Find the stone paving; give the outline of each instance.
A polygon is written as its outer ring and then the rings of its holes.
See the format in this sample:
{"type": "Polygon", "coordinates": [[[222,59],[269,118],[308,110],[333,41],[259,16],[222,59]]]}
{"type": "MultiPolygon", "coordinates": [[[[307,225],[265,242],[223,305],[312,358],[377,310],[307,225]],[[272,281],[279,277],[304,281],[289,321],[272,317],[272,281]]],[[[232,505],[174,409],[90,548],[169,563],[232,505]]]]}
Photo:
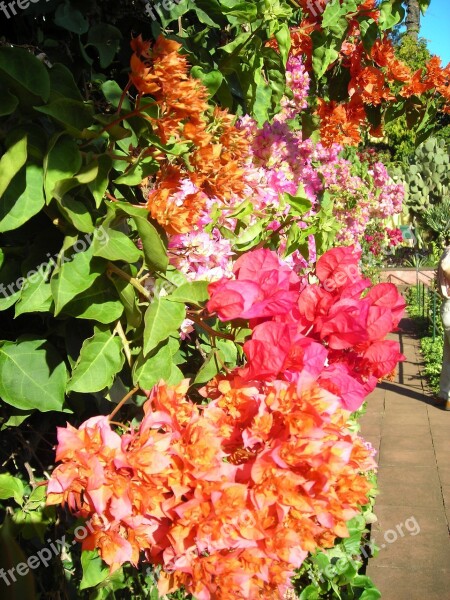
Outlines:
{"type": "Polygon", "coordinates": [[[380,549],[378,556],[369,560],[367,572],[381,592],[383,600],[450,600],[450,414],[435,405],[421,376],[421,357],[418,340],[411,320],[405,318],[400,324],[401,331],[390,338],[399,340],[406,361],[400,365],[395,382],[382,382],[369,398],[367,411],[362,420],[362,434],[379,452],[378,458],[379,468],[378,479],[380,492],[376,500],[375,510],[378,520],[372,527],[372,538],[380,549]]]}

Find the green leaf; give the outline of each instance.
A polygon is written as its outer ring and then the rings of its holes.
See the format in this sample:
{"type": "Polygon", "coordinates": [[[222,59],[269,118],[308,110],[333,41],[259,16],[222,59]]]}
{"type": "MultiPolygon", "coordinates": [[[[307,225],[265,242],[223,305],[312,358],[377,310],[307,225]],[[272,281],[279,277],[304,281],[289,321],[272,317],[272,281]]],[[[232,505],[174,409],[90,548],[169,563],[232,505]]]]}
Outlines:
{"type": "Polygon", "coordinates": [[[312,205],[310,200],[305,195],[301,194],[293,196],[293,195],[286,193],[285,197],[290,206],[290,214],[298,216],[302,216],[311,209],[312,205]]]}
{"type": "Polygon", "coordinates": [[[103,199],[109,183],[109,176],[112,166],[112,159],[107,155],[101,155],[98,159],[98,172],[94,180],[89,182],[88,186],[94,197],[97,209],[100,206],[103,199]]]}
{"type": "Polygon", "coordinates": [[[121,175],[113,181],[117,184],[124,184],[129,186],[138,185],[148,176],[155,173],[159,170],[159,164],[152,156],[138,161],[133,164],[121,175]]]}
{"type": "Polygon", "coordinates": [[[289,27],[287,23],[282,23],[280,29],[275,33],[275,37],[278,43],[284,66],[286,66],[291,46],[291,37],[289,27]]]}
{"type": "Polygon", "coordinates": [[[394,26],[403,21],[405,14],[405,10],[402,5],[403,0],[384,0],[379,7],[380,12],[379,23],[379,27],[382,31],[394,28],[394,26]]]}
{"type": "Polygon", "coordinates": [[[144,255],[147,266],[158,271],[165,272],[169,263],[166,248],[156,229],[148,220],[141,217],[133,217],[137,229],[142,242],[144,255]]]}
{"type": "Polygon", "coordinates": [[[167,300],[180,302],[188,304],[194,304],[201,307],[209,298],[208,287],[210,282],[206,281],[195,281],[193,282],[188,282],[181,285],[172,293],[167,298],[167,300]]]}
{"type": "Polygon", "coordinates": [[[359,598],[359,600],[378,600],[383,597],[382,596],[379,590],[375,589],[366,589],[364,591],[359,598]]]}
{"type": "Polygon", "coordinates": [[[136,291],[133,286],[122,279],[115,276],[112,280],[121,301],[123,305],[128,325],[133,328],[136,328],[140,326],[142,319],[142,314],[138,304],[138,299],[136,295],[136,291]]]}
{"type": "Polygon", "coordinates": [[[161,380],[169,381],[174,370],[178,370],[173,363],[173,358],[175,350],[168,341],[160,346],[157,350],[146,356],[141,352],[133,366],[133,379],[134,385],[138,385],[143,389],[150,389],[161,380]]]}
{"type": "Polygon", "coordinates": [[[0,160],[0,198],[1,198],[13,179],[25,164],[27,159],[27,137],[24,136],[9,148],[3,155],[0,160]]]}
{"type": "Polygon", "coordinates": [[[25,340],[14,342],[4,342],[0,349],[0,395],[4,401],[13,406],[23,410],[37,409],[43,412],[54,410],[58,411],[62,410],[67,377],[66,367],[58,353],[46,340],[39,339],[25,340]]]}
{"type": "Polygon", "coordinates": [[[124,356],[122,350],[122,343],[119,337],[115,335],[108,330],[97,329],[92,337],[84,342],[78,359],[72,372],[72,376],[68,383],[67,392],[72,391],[86,393],[91,393],[100,391],[111,386],[115,376],[122,368],[124,361],[124,356]]]}
{"type": "Polygon", "coordinates": [[[54,197],[60,200],[70,191],[75,188],[89,183],[95,180],[98,174],[98,162],[94,160],[82,168],[75,176],[58,181],[53,190],[54,197]]]}
{"type": "Polygon", "coordinates": [[[319,590],[316,586],[312,585],[308,585],[307,587],[302,590],[302,592],[299,597],[299,600],[318,600],[320,599],[320,595],[319,590]]]}
{"type": "Polygon", "coordinates": [[[45,203],[43,188],[43,168],[33,164],[28,164],[15,176],[2,198],[0,204],[0,232],[10,231],[18,228],[39,212],[45,203]]]}
{"type": "Polygon", "coordinates": [[[199,79],[208,90],[211,96],[215,96],[214,95],[220,87],[223,81],[223,77],[222,73],[218,70],[213,70],[206,73],[201,66],[194,66],[191,70],[191,75],[194,77],[199,79]]]}
{"type": "Polygon", "coordinates": [[[45,274],[39,271],[33,274],[29,273],[22,288],[19,300],[15,306],[15,317],[25,313],[49,312],[53,301],[51,289],[51,285],[47,283],[45,274]]]}
{"type": "Polygon", "coordinates": [[[185,318],[186,312],[184,305],[178,303],[170,302],[167,298],[157,296],[147,309],[144,317],[145,323],[143,353],[146,355],[153,350],[163,341],[171,335],[177,335],[180,326],[185,318]]]}
{"type": "Polygon", "coordinates": [[[55,305],[55,315],[58,315],[64,307],[78,295],[91,287],[94,282],[105,269],[105,262],[97,258],[92,258],[92,246],[88,250],[68,255],[63,254],[61,260],[62,264],[55,269],[50,282],[53,298],[55,305]]]}
{"type": "Polygon", "coordinates": [[[9,115],[15,112],[19,103],[18,98],[7,89],[0,85],[0,117],[9,115]]]}
{"type": "Polygon", "coordinates": [[[128,236],[120,231],[110,228],[104,229],[105,236],[101,240],[98,236],[95,237],[92,245],[93,255],[101,257],[111,261],[122,261],[130,263],[133,263],[137,261],[141,258],[142,253],[128,236]]]}
{"type": "Polygon", "coordinates": [[[56,100],[60,98],[68,98],[77,101],[82,101],[83,98],[76,84],[73,76],[71,72],[67,67],[60,63],[54,63],[49,72],[50,82],[51,86],[50,95],[50,101],[56,100]]]}
{"type": "Polygon", "coordinates": [[[44,183],[46,198],[48,202],[53,196],[53,191],[56,185],[59,181],[71,178],[80,170],[82,163],[82,158],[76,141],[72,138],[66,135],[62,135],[57,138],[44,160],[45,183],[44,183]]]}
{"type": "Polygon", "coordinates": [[[101,276],[84,292],[78,295],[70,302],[65,306],[63,312],[77,318],[94,320],[104,324],[108,324],[117,321],[121,316],[124,310],[122,303],[118,300],[116,291],[109,280],[106,276],[101,276]]]}
{"type": "MultiPolygon", "coordinates": [[[[101,89],[106,99],[111,105],[112,107],[117,109],[119,105],[120,100],[123,95],[123,91],[115,80],[108,80],[101,84],[101,89]]],[[[130,111],[132,110],[130,102],[127,96],[125,95],[122,105],[123,109],[130,111]]]]}
{"type": "Polygon", "coordinates": [[[211,380],[222,369],[225,364],[225,358],[221,350],[213,349],[199,370],[194,380],[194,384],[202,384],[207,382],[211,380]]]}
{"type": "Polygon", "coordinates": [[[75,8],[67,1],[59,5],[55,13],[54,21],[56,25],[76,34],[80,35],[86,33],[89,28],[89,22],[80,11],[75,8]]]}
{"type": "Polygon", "coordinates": [[[420,8],[422,15],[426,15],[425,14],[430,4],[430,1],[432,0],[418,0],[420,8]]]}
{"type": "Polygon", "coordinates": [[[19,299],[21,291],[21,283],[22,281],[19,261],[11,259],[7,259],[2,265],[0,269],[0,311],[6,310],[11,306],[19,299]]]}
{"type": "Polygon", "coordinates": [[[88,234],[92,233],[95,228],[92,219],[90,207],[80,200],[73,198],[70,194],[66,194],[63,198],[57,201],[58,208],[65,220],[72,224],[75,229],[88,234]]]}
{"type": "Polygon", "coordinates": [[[102,560],[98,554],[97,550],[90,551],[84,550],[81,555],[81,563],[83,572],[83,576],[80,585],[80,590],[82,590],[99,585],[101,583],[109,576],[109,569],[102,560]]]}
{"type": "Polygon", "coordinates": [[[83,102],[74,100],[69,98],[60,98],[44,106],[35,107],[35,110],[47,115],[59,123],[73,136],[80,137],[84,129],[90,127],[93,122],[93,113],[92,108],[83,102]]]}
{"type": "Polygon", "coordinates": [[[22,482],[19,478],[15,477],[8,473],[0,474],[0,499],[4,500],[5,499],[13,498],[18,504],[22,505],[23,501],[24,490],[24,486],[22,482]]]}
{"type": "Polygon", "coordinates": [[[0,48],[0,79],[6,74],[11,93],[12,92],[17,92],[21,99],[28,94],[33,101],[39,97],[44,101],[48,101],[50,93],[50,78],[48,72],[43,63],[30,52],[22,48],[4,46],[0,48]]]}
{"type": "Polygon", "coordinates": [[[122,39],[122,35],[119,29],[111,25],[103,23],[95,24],[89,29],[88,42],[85,47],[90,45],[95,47],[99,51],[101,69],[108,67],[113,60],[120,47],[120,43],[122,39]]]}

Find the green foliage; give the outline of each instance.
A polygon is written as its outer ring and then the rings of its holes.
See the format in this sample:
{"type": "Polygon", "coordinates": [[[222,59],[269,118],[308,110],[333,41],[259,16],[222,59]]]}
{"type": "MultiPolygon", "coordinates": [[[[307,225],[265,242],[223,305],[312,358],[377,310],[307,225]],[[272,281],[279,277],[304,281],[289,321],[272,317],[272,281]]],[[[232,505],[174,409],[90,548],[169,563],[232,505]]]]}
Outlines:
{"type": "Polygon", "coordinates": [[[450,188],[450,157],[449,150],[443,139],[430,138],[417,148],[408,165],[391,169],[391,174],[396,178],[404,181],[406,188],[406,203],[412,213],[417,215],[422,226],[440,235],[445,237],[446,233],[445,224],[442,220],[445,216],[442,204],[449,194],[450,188]]]}
{"type": "Polygon", "coordinates": [[[414,287],[410,291],[407,297],[408,305],[408,313],[414,319],[422,333],[420,341],[420,345],[424,363],[423,372],[427,380],[430,389],[434,394],[439,394],[439,384],[442,366],[444,339],[444,332],[442,322],[440,316],[441,297],[435,292],[429,292],[423,293],[423,288],[414,287]]]}

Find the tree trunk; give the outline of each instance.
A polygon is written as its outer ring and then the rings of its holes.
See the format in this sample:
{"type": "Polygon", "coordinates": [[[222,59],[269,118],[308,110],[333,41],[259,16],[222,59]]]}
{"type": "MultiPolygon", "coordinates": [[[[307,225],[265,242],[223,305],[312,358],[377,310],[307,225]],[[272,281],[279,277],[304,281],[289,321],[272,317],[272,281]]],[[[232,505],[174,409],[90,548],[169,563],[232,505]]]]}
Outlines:
{"type": "Polygon", "coordinates": [[[406,12],[407,10],[406,21],[407,35],[417,41],[419,33],[420,27],[420,9],[418,0],[406,0],[406,12]]]}

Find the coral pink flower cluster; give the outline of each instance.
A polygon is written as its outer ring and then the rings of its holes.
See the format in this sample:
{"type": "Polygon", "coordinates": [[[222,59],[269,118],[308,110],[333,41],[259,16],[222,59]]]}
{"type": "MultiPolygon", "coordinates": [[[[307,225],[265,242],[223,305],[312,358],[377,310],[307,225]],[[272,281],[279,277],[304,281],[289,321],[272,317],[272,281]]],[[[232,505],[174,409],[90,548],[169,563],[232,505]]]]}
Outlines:
{"type": "Polygon", "coordinates": [[[48,504],[64,504],[76,515],[89,520],[89,534],[82,542],[84,550],[97,549],[113,572],[127,561],[137,565],[140,558],[162,567],[158,585],[161,595],[183,586],[199,600],[222,600],[282,597],[291,586],[291,578],[311,551],[332,546],[336,538],[348,536],[346,524],[366,502],[370,484],[364,473],[375,468],[372,453],[363,440],[346,426],[350,411],[358,407],[379,376],[387,374],[402,356],[391,342],[383,342],[381,338],[397,324],[404,306],[393,285],[375,286],[361,299],[369,284],[359,276],[356,254],[346,247],[330,251],[317,262],[317,283],[308,285],[270,250],[256,250],[241,257],[235,264],[235,279],[211,283],[209,309],[217,312],[222,320],[248,319],[253,334],[244,346],[247,364],[209,382],[200,392],[210,403],[200,406],[187,399],[188,381],[172,387],[162,382],[149,393],[141,424],[119,435],[105,416],[89,419],[77,429],[69,425],[58,430],[57,460],[62,462],[54,471],[48,485],[48,504]]]}
{"type": "Polygon", "coordinates": [[[253,335],[243,346],[248,362],[239,374],[246,380],[271,380],[279,378],[294,382],[315,380],[338,396],[343,407],[353,411],[360,407],[364,399],[375,387],[378,379],[390,374],[402,358],[398,343],[383,339],[396,328],[403,313],[405,302],[393,284],[379,284],[372,287],[370,280],[362,278],[358,265],[360,254],[351,247],[340,247],[328,251],[316,263],[317,282],[312,284],[300,279],[286,264],[282,264],[275,253],[264,249],[249,252],[238,259],[234,268],[236,279],[219,281],[209,285],[210,299],[207,307],[212,312],[216,312],[221,320],[248,319],[253,335]]]}

